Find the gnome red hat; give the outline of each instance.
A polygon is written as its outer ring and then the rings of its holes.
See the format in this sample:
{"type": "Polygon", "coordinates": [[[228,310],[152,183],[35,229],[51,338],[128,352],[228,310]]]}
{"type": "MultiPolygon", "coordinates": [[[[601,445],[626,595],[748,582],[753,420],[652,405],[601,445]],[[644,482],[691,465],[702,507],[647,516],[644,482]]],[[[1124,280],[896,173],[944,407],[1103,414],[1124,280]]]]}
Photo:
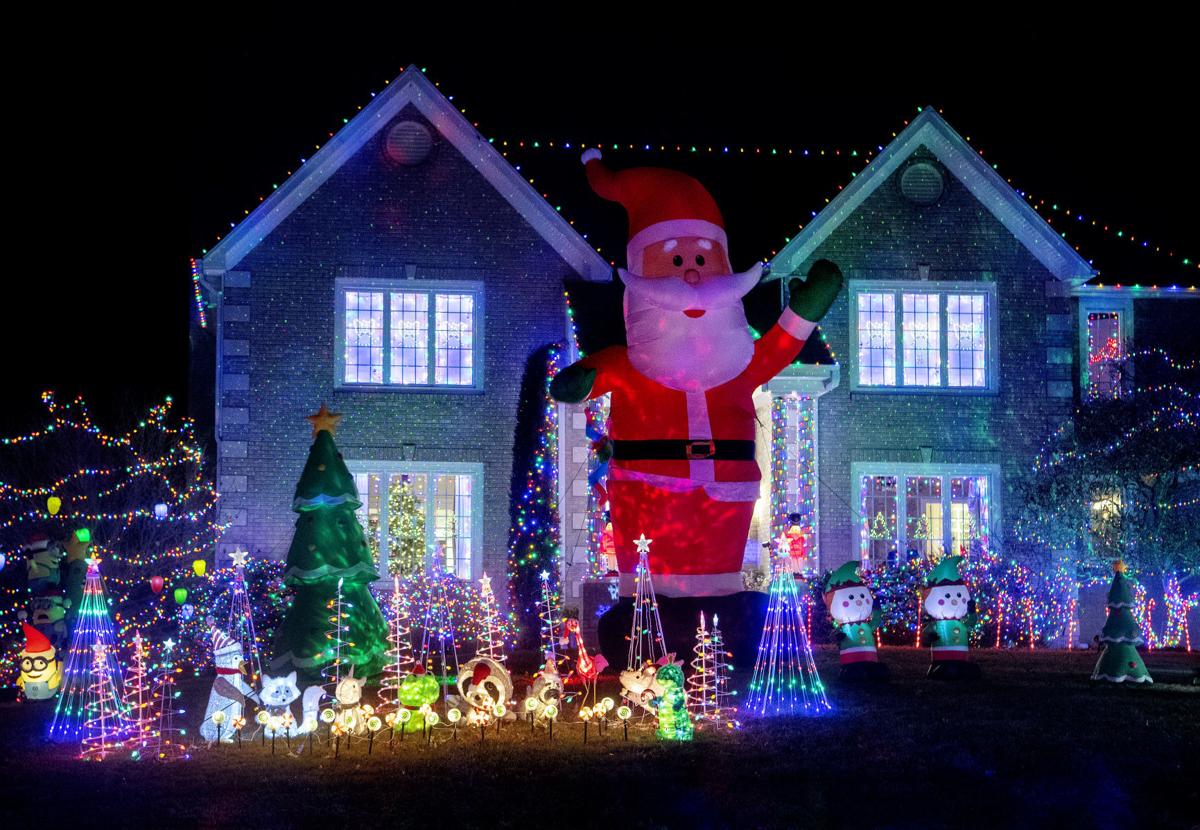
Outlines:
{"type": "Polygon", "coordinates": [[[627,211],[629,223],[629,237],[627,245],[627,267],[634,273],[641,273],[643,250],[652,244],[684,236],[695,236],[715,240],[728,252],[727,238],[722,217],[713,197],[699,181],[682,172],[662,168],[644,167],[613,171],[602,163],[600,151],[593,148],[583,152],[582,159],[591,188],[601,197],[622,204],[627,211]]]}
{"type": "Polygon", "coordinates": [[[22,622],[23,629],[26,637],[25,653],[34,654],[49,652],[53,651],[53,647],[49,640],[42,632],[25,622],[22,622]]]}

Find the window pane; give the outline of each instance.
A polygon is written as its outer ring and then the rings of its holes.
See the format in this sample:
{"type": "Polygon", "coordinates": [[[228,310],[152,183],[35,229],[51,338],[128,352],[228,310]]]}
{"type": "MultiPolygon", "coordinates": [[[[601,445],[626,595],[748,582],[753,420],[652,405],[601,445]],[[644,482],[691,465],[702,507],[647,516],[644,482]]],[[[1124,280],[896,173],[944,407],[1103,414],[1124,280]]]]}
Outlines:
{"type": "Polygon", "coordinates": [[[903,354],[904,361],[903,378],[904,386],[941,386],[940,298],[939,294],[904,294],[902,298],[903,354]]]}
{"type": "Polygon", "coordinates": [[[473,385],[473,350],[474,296],[470,294],[437,294],[436,299],[435,340],[435,385],[473,385]]]}
{"type": "Polygon", "coordinates": [[[952,549],[954,553],[964,555],[977,553],[987,547],[988,521],[987,494],[987,476],[968,476],[966,477],[950,477],[950,494],[952,549]]]}
{"type": "Polygon", "coordinates": [[[472,481],[469,475],[439,475],[435,477],[434,520],[435,555],[444,563],[444,569],[461,579],[471,579],[472,543],[471,537],[472,481]]]}
{"type": "Polygon", "coordinates": [[[979,294],[947,295],[947,341],[948,385],[952,387],[987,387],[986,358],[987,333],[985,295],[979,294]]]}
{"type": "Polygon", "coordinates": [[[390,382],[397,384],[428,384],[429,328],[429,294],[410,292],[393,292],[390,296],[390,382]]]}
{"type": "Polygon", "coordinates": [[[383,383],[383,294],[378,292],[346,291],[344,297],[345,325],[344,356],[344,383],[383,383]]]}
{"type": "Polygon", "coordinates": [[[857,297],[857,320],[859,380],[859,385],[896,386],[896,356],[895,297],[892,293],[859,293],[857,297]]]}
{"type": "Polygon", "coordinates": [[[939,557],[945,553],[945,541],[943,537],[942,483],[940,476],[909,476],[905,478],[906,514],[906,531],[907,551],[910,558],[922,557],[929,558],[939,557]]]}
{"type": "Polygon", "coordinates": [[[1119,312],[1096,312],[1089,313],[1087,318],[1089,395],[1093,397],[1115,397],[1119,392],[1120,370],[1118,361],[1122,358],[1122,349],[1119,312]]]}
{"type": "Polygon", "coordinates": [[[353,477],[362,505],[355,511],[360,523],[364,528],[372,558],[378,567],[384,564],[380,562],[379,553],[381,545],[380,508],[381,497],[380,488],[380,475],[372,473],[353,473],[353,477]]]}
{"type": "Polygon", "coordinates": [[[871,562],[879,564],[892,564],[896,562],[897,540],[897,479],[893,476],[863,476],[861,483],[863,548],[866,556],[871,562]]]}
{"type": "Polygon", "coordinates": [[[426,566],[426,527],[427,475],[423,473],[391,475],[389,480],[388,529],[390,558],[389,572],[403,576],[423,573],[426,566]]]}

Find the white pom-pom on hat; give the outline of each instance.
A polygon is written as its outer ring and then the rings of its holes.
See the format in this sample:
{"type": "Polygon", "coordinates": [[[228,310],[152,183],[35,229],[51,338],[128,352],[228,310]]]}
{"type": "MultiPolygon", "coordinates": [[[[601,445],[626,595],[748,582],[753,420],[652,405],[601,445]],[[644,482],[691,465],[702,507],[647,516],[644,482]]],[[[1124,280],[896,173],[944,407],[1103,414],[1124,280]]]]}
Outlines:
{"type": "Polygon", "coordinates": [[[601,151],[597,148],[588,148],[581,154],[581,162],[586,165],[589,162],[593,160],[600,160],[602,157],[601,151]]]}

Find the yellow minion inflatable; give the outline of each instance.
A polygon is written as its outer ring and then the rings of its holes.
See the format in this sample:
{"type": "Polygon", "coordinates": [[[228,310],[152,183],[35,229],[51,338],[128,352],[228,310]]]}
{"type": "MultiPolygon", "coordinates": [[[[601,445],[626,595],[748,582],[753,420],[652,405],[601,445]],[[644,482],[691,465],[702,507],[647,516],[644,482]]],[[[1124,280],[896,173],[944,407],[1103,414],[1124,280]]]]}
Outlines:
{"type": "Polygon", "coordinates": [[[52,698],[58,693],[62,680],[62,662],[56,658],[56,650],[46,636],[28,623],[23,623],[27,643],[20,654],[20,673],[17,683],[28,700],[47,700],[52,698]]]}

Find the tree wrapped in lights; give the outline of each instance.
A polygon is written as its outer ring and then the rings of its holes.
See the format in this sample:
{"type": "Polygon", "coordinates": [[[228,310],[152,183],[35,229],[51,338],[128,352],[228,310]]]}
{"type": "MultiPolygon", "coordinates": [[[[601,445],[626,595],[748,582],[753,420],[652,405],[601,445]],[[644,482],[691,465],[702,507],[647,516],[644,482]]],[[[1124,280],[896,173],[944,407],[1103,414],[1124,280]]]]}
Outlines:
{"type": "Polygon", "coordinates": [[[1090,679],[1116,683],[1153,683],[1136,646],[1144,644],[1138,624],[1132,613],[1134,603],[1129,581],[1125,576],[1127,569],[1124,561],[1118,560],[1113,567],[1114,574],[1107,598],[1108,617],[1099,638],[1104,647],[1090,679]]]}
{"type": "Polygon", "coordinates": [[[149,653],[148,647],[139,630],[135,632],[133,639],[133,649],[126,673],[123,698],[126,711],[128,715],[129,729],[126,744],[132,751],[144,752],[154,739],[157,728],[157,716],[154,709],[153,693],[146,663],[149,653]]]}
{"type": "MultiPolygon", "coordinates": [[[[209,475],[201,439],[196,436],[193,421],[174,419],[171,398],[148,410],[125,431],[108,432],[94,422],[82,397],[63,404],[50,391],[41,395],[47,419],[42,427],[25,434],[0,439],[0,543],[0,550],[16,551],[37,531],[55,540],[69,539],[75,528],[89,527],[96,554],[103,558],[112,616],[124,638],[137,628],[147,637],[170,629],[179,622],[178,609],[163,605],[150,587],[150,577],[161,576],[168,585],[191,575],[191,561],[214,547],[223,529],[216,521],[216,493],[209,475]]],[[[0,590],[0,607],[15,612],[0,615],[0,637],[9,656],[17,654],[22,637],[15,613],[28,600],[21,585],[7,582],[0,590]]],[[[68,614],[75,619],[80,606],[77,602],[68,614]]],[[[79,559],[78,570],[82,578],[86,566],[79,559]]]]}
{"type": "Polygon", "coordinates": [[[480,608],[481,624],[477,638],[476,656],[488,657],[502,664],[507,660],[495,597],[491,587],[491,579],[485,574],[480,580],[480,608]]]}
{"type": "Polygon", "coordinates": [[[375,676],[383,665],[387,638],[387,625],[368,585],[378,578],[362,527],[354,511],[362,505],[353,479],[334,443],[333,433],[341,416],[330,412],[323,404],[320,411],[308,419],[312,422],[314,441],[295,493],[293,508],[299,515],[287,557],[286,584],[294,589],[296,599],[275,636],[275,658],[272,662],[272,673],[286,672],[289,666],[310,676],[318,676],[334,657],[330,652],[327,637],[329,607],[332,601],[341,601],[347,629],[338,658],[343,666],[353,666],[357,677],[375,676]]]}
{"type": "Polygon", "coordinates": [[[689,712],[697,723],[704,722],[733,725],[736,710],[732,704],[733,694],[728,687],[732,668],[728,662],[729,655],[725,648],[717,617],[713,617],[711,628],[707,625],[705,615],[701,611],[691,663],[692,673],[687,680],[687,704],[689,712]]]}
{"type": "MultiPolygon", "coordinates": [[[[418,498],[418,494],[408,476],[403,476],[399,484],[394,484],[389,488],[388,503],[388,535],[391,547],[391,554],[388,558],[389,573],[407,578],[423,572],[425,566],[426,544],[425,512],[418,498]]],[[[373,554],[377,554],[379,534],[377,530],[378,518],[370,520],[369,536],[373,554]]]]}
{"type": "MultiPolygon", "coordinates": [[[[95,684],[96,655],[100,654],[104,659],[105,673],[114,689],[122,687],[122,675],[116,652],[116,639],[100,573],[99,560],[90,557],[87,561],[86,580],[73,634],[64,665],[63,682],[48,735],[49,740],[57,742],[73,742],[79,740],[84,718],[88,716],[87,702],[95,684]],[[95,649],[96,644],[104,647],[99,653],[95,649]]],[[[120,718],[124,720],[124,709],[120,707],[120,718]]]]}
{"type": "Polygon", "coordinates": [[[528,361],[519,398],[513,468],[508,572],[512,601],[521,630],[525,632],[524,646],[533,647],[533,632],[538,630],[542,584],[541,573],[548,573],[553,581],[551,588],[557,592],[560,571],[561,541],[558,536],[557,471],[558,434],[557,406],[549,394],[550,381],[560,368],[561,346],[551,345],[538,350],[528,361]]]}
{"type": "Polygon", "coordinates": [[[92,643],[92,660],[89,685],[85,707],[87,718],[83,727],[80,757],[85,760],[103,760],[122,746],[127,724],[122,707],[118,700],[108,652],[108,646],[100,642],[92,643]]]}
{"type": "Polygon", "coordinates": [[[380,715],[384,716],[397,710],[401,706],[398,696],[400,687],[404,680],[412,671],[415,664],[412,645],[412,637],[409,621],[409,601],[407,595],[401,591],[401,583],[398,576],[393,576],[393,589],[389,604],[390,611],[388,640],[389,644],[378,693],[381,704],[379,708],[380,715]]]}
{"type": "Polygon", "coordinates": [[[805,630],[803,612],[794,577],[794,561],[785,552],[774,559],[768,607],[745,708],[751,715],[760,716],[820,714],[830,709],[805,630]]]}
{"type": "Polygon", "coordinates": [[[1194,474],[1200,467],[1200,369],[1195,365],[1179,365],[1160,350],[1136,352],[1112,364],[1116,380],[1107,386],[1108,394],[1089,398],[1044,444],[1031,471],[1022,483],[1015,529],[1025,540],[1049,551],[1076,550],[1083,573],[1103,577],[1106,562],[1120,557],[1142,576],[1168,579],[1175,574],[1196,572],[1200,567],[1200,478],[1194,474]]]}

